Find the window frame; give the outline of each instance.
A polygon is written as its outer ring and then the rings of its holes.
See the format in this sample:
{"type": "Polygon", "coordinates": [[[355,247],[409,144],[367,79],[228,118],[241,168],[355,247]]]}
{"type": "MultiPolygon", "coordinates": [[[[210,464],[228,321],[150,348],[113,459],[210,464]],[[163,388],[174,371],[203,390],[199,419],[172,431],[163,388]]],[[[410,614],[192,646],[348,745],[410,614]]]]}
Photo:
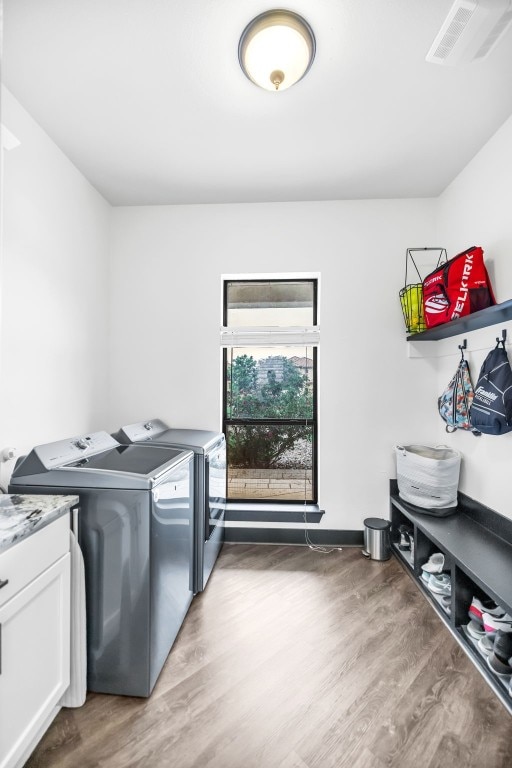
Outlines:
{"type": "MultiPolygon", "coordinates": [[[[312,466],[311,470],[312,488],[312,498],[297,499],[251,498],[237,498],[227,496],[227,503],[250,503],[256,505],[278,504],[287,505],[317,504],[319,496],[318,487],[318,386],[319,306],[319,274],[283,274],[277,275],[222,275],[222,326],[221,333],[222,355],[222,429],[227,438],[227,427],[241,425],[253,426],[274,424],[312,427],[312,466]],[[247,283],[264,282],[280,283],[298,282],[311,283],[313,288],[313,326],[295,329],[286,326],[276,329],[253,326],[252,331],[259,339],[258,346],[266,347],[301,346],[312,346],[312,356],[313,412],[311,418],[295,419],[227,418],[228,392],[228,383],[227,370],[229,349],[248,346],[243,342],[252,328],[240,328],[237,334],[236,327],[227,327],[228,306],[227,285],[231,282],[247,283]]],[[[229,449],[228,447],[227,464],[229,468],[229,449]]]]}

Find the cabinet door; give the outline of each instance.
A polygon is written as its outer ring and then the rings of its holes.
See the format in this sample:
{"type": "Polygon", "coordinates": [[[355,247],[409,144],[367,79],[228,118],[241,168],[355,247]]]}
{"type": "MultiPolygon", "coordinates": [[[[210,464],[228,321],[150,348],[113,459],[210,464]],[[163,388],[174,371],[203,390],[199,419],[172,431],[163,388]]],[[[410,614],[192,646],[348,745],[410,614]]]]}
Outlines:
{"type": "Polygon", "coordinates": [[[26,759],[56,712],[55,708],[69,684],[70,666],[70,555],[67,554],[45,571],[0,608],[0,768],[9,768],[22,764],[22,759],[26,759]]]}

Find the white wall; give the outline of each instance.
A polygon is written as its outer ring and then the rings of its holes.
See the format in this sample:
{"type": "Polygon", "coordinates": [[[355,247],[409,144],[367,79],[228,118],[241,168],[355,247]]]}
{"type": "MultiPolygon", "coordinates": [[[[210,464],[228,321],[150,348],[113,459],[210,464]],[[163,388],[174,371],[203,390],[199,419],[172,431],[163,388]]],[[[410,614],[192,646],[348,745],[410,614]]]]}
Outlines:
{"type": "MultiPolygon", "coordinates": [[[[448,255],[452,256],[472,245],[482,245],[498,303],[512,298],[512,118],[510,118],[482,149],[438,200],[438,237],[448,249],[448,255]]],[[[442,432],[443,441],[460,450],[463,456],[460,490],[511,519],[512,509],[510,502],[512,447],[512,433],[499,436],[484,435],[478,438],[466,433],[447,434],[442,432]]],[[[502,323],[466,335],[469,351],[467,356],[475,384],[482,363],[487,353],[495,344],[496,337],[501,335],[502,328],[507,328],[509,340],[508,347],[509,357],[512,361],[512,323],[502,323]]],[[[443,341],[437,354],[448,355],[437,358],[439,394],[447,384],[458,362],[457,344],[461,343],[462,337],[443,341]]]]}
{"type": "MultiPolygon", "coordinates": [[[[409,359],[397,293],[403,282],[405,247],[442,243],[451,256],[471,244],[482,244],[499,302],[512,295],[512,190],[512,119],[505,124],[438,200],[382,201],[155,207],[111,209],[17,102],[4,88],[1,118],[22,144],[4,156],[5,191],[0,360],[0,448],[13,444],[21,453],[36,444],[95,429],[113,429],[126,422],[159,415],[175,425],[217,429],[221,422],[220,354],[218,344],[221,292],[221,273],[321,272],[320,443],[320,503],[326,510],[323,528],[358,529],[367,515],[387,516],[387,479],[394,474],[392,447],[397,442],[446,442],[464,453],[461,490],[509,517],[507,471],[512,453],[512,435],[476,438],[467,434],[446,435],[435,404],[457,363],[459,337],[435,344],[409,359]]],[[[469,356],[474,378],[501,325],[469,334],[469,356]]],[[[0,465],[0,480],[5,483],[12,465],[0,465]]]]}
{"type": "Polygon", "coordinates": [[[433,441],[438,425],[430,407],[436,384],[435,362],[429,359],[409,361],[398,295],[403,279],[405,248],[433,242],[435,201],[409,200],[113,208],[111,296],[112,347],[111,356],[111,396],[108,429],[157,415],[176,426],[218,429],[221,423],[221,388],[219,334],[221,319],[221,273],[321,272],[320,441],[320,503],[326,511],[321,526],[333,529],[360,529],[365,516],[388,516],[388,481],[394,473],[393,444],[398,441],[433,441]]]}
{"type": "MultiPolygon", "coordinates": [[[[0,447],[15,446],[20,453],[42,442],[47,442],[102,427],[106,402],[108,329],[108,257],[110,206],[91,186],[7,90],[2,88],[2,121],[21,142],[20,147],[4,153],[3,248],[1,271],[2,309],[0,355],[0,447]]],[[[0,466],[0,479],[5,484],[12,468],[12,463],[0,466]]]]}

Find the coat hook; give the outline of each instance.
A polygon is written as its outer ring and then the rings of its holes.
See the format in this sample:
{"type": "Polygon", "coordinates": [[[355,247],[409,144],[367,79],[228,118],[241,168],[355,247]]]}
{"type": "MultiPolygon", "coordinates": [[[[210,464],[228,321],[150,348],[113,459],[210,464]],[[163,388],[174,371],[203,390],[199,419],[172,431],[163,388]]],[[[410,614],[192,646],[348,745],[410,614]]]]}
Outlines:
{"type": "Polygon", "coordinates": [[[502,343],[504,348],[507,337],[507,331],[508,330],[504,329],[502,331],[502,338],[496,337],[496,341],[498,344],[502,343]]]}
{"type": "Polygon", "coordinates": [[[464,351],[467,347],[467,339],[464,339],[462,344],[459,344],[458,347],[461,353],[461,359],[464,360],[464,351]]]}

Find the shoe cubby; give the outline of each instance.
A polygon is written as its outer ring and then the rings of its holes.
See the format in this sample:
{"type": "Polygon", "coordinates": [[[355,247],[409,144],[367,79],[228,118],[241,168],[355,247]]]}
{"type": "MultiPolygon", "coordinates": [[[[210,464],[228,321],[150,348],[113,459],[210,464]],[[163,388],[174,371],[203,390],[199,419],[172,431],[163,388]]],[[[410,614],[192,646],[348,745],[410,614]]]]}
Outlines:
{"type": "Polygon", "coordinates": [[[452,597],[453,591],[452,584],[453,578],[451,557],[434,544],[418,527],[416,531],[417,547],[417,553],[414,572],[419,584],[441,612],[449,617],[452,613],[452,597]],[[434,559],[440,559],[439,563],[434,563],[434,559]],[[424,571],[424,566],[431,569],[424,571]]]}
{"type": "MultiPolygon", "coordinates": [[[[470,653],[475,664],[482,672],[495,691],[509,699],[512,707],[512,675],[506,675],[498,673],[489,662],[494,646],[494,638],[485,631],[482,623],[476,618],[477,614],[470,614],[471,606],[476,599],[485,606],[490,602],[496,607],[500,607],[499,603],[476,583],[461,569],[456,567],[455,576],[457,595],[457,601],[455,619],[455,625],[466,648],[470,653]]],[[[506,612],[505,608],[501,606],[501,611],[506,612]]]]}
{"type": "MultiPolygon", "coordinates": [[[[461,646],[508,711],[512,716],[512,675],[498,674],[488,660],[493,634],[481,627],[476,619],[468,630],[470,608],[475,599],[483,606],[491,602],[512,617],[512,521],[460,493],[458,506],[455,514],[445,517],[438,517],[424,512],[399,498],[396,480],[392,480],[390,498],[391,539],[392,551],[445,624],[448,630],[461,646]],[[411,529],[412,552],[400,549],[401,531],[411,529]],[[433,578],[430,573],[428,584],[423,576],[425,563],[430,570],[442,567],[440,575],[433,578]]],[[[472,616],[477,607],[475,602],[472,616]]],[[[500,666],[494,659],[494,666],[500,666]]]]}

